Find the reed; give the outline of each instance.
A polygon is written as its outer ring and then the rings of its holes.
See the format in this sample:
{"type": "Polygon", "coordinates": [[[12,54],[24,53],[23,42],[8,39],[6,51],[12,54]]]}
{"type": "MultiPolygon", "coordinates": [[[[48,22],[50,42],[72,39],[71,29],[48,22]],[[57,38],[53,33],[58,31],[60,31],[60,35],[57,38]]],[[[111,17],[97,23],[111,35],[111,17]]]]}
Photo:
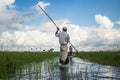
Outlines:
{"type": "Polygon", "coordinates": [[[48,52],[43,52],[45,53],[41,52],[0,52],[0,79],[5,79],[3,78],[7,79],[15,75],[16,70],[20,68],[22,66],[26,64],[28,64],[34,62],[40,62],[46,59],[51,59],[58,56],[58,53],[56,52],[57,53],[53,52],[55,53],[50,52],[52,53],[48,52]]]}
{"type": "Polygon", "coordinates": [[[98,63],[104,65],[116,66],[120,66],[120,51],[100,51],[98,52],[80,52],[76,55],[79,57],[83,59],[87,59],[85,60],[93,62],[98,63]]]}

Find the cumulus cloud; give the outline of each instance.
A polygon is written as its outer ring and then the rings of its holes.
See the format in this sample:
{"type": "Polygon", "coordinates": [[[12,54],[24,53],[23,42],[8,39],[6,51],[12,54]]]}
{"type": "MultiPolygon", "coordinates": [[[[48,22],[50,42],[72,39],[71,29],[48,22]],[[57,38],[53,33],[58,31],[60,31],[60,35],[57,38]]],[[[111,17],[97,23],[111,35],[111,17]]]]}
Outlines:
{"type": "MultiPolygon", "coordinates": [[[[24,27],[22,30],[18,31],[11,32],[13,33],[7,31],[2,33],[0,37],[1,39],[0,45],[1,44],[3,46],[17,46],[30,47],[28,46],[36,47],[49,48],[47,49],[52,48],[59,50],[57,45],[59,45],[59,44],[56,37],[55,38],[55,34],[54,34],[56,29],[54,25],[50,22],[45,22],[47,23],[44,23],[39,26],[29,26],[29,25],[24,27]],[[12,42],[12,44],[9,43],[12,42]]],[[[66,19],[62,19],[64,20],[57,20],[55,21],[57,25],[58,24],[60,27],[61,29],[62,27],[62,26],[68,23],[68,20],[66,19]]]]}
{"type": "MultiPolygon", "coordinates": [[[[39,15],[40,12],[40,8],[38,12],[36,9],[36,8],[31,9],[31,11],[27,12],[21,12],[16,10],[14,5],[15,1],[16,0],[0,0],[0,28],[3,30],[21,30],[22,23],[23,24],[26,22],[28,22],[34,19],[35,18],[40,16],[40,13],[39,15]],[[15,26],[15,25],[19,25],[20,26],[15,26]]],[[[39,4],[44,8],[45,8],[49,5],[51,4],[49,3],[45,3],[40,1],[40,2],[37,3],[39,4]]],[[[38,7],[37,8],[39,7],[36,5],[34,5],[38,7]]]]}
{"type": "Polygon", "coordinates": [[[48,45],[46,46],[50,46],[54,45],[49,43],[55,40],[53,37],[55,36],[51,36],[51,34],[46,33],[42,32],[35,30],[37,31],[25,31],[27,32],[22,31],[18,31],[13,33],[13,41],[14,41],[16,45],[20,45],[23,46],[21,45],[26,46],[43,46],[48,45]]]}
{"type": "Polygon", "coordinates": [[[1,11],[3,7],[8,6],[11,8],[13,8],[12,4],[16,1],[14,0],[0,0],[0,5],[1,11]]]}
{"type": "MultiPolygon", "coordinates": [[[[98,27],[82,27],[78,25],[72,24],[66,19],[62,19],[64,20],[57,20],[55,21],[62,30],[63,25],[64,27],[65,25],[68,29],[68,33],[70,34],[72,44],[79,50],[81,51],[85,50],[83,51],[104,50],[104,49],[107,50],[116,48],[114,47],[115,45],[118,49],[120,46],[119,47],[120,39],[120,30],[112,29],[102,29],[98,27]]],[[[59,50],[59,44],[58,39],[55,35],[56,28],[54,26],[51,22],[47,22],[42,24],[38,27],[39,26],[32,26],[32,30],[30,26],[25,27],[23,31],[14,31],[13,33],[7,32],[3,32],[0,37],[1,38],[1,42],[0,44],[5,45],[9,44],[10,46],[11,41],[14,45],[19,46],[27,47],[31,46],[36,47],[48,48],[46,49],[54,48],[55,50],[59,50]]]]}
{"type": "Polygon", "coordinates": [[[107,29],[112,29],[112,28],[114,25],[114,23],[110,21],[110,19],[108,17],[100,15],[101,14],[97,14],[95,17],[96,22],[99,24],[100,24],[101,27],[107,29]]]}
{"type": "Polygon", "coordinates": [[[40,3],[39,1],[37,5],[41,6],[44,10],[48,5],[49,7],[50,3],[46,3],[42,1],[40,1],[40,3]]]}
{"type": "Polygon", "coordinates": [[[11,35],[10,33],[6,31],[7,32],[3,32],[0,37],[0,45],[2,45],[7,46],[11,44],[12,37],[12,33],[11,35]]]}
{"type": "Polygon", "coordinates": [[[19,18],[20,13],[14,9],[16,8],[12,7],[15,5],[13,5],[15,1],[16,0],[0,0],[0,28],[3,30],[7,30],[12,29],[10,30],[16,29],[14,30],[19,29],[20,26],[17,27],[17,26],[14,25],[20,25],[21,20],[22,21],[20,17],[19,18]]]}
{"type": "Polygon", "coordinates": [[[120,21],[116,21],[115,23],[119,25],[120,25],[120,21]]]}

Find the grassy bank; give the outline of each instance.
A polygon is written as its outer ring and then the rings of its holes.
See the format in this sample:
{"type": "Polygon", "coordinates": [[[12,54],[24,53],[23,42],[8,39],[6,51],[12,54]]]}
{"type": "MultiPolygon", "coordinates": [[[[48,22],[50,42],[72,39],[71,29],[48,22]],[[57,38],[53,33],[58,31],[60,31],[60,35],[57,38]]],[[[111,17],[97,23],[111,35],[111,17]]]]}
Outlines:
{"type": "Polygon", "coordinates": [[[42,53],[43,52],[39,53],[41,52],[32,53],[34,52],[0,52],[0,79],[6,78],[4,79],[6,79],[14,75],[16,70],[21,66],[25,64],[28,64],[34,62],[40,62],[46,59],[51,59],[58,56],[58,53],[52,53],[48,52],[50,53],[46,52],[42,53]]]}
{"type": "Polygon", "coordinates": [[[77,54],[77,56],[83,59],[85,59],[89,61],[101,64],[106,65],[115,66],[119,66],[120,68],[120,51],[104,51],[106,52],[101,51],[99,52],[81,52],[77,54]]]}

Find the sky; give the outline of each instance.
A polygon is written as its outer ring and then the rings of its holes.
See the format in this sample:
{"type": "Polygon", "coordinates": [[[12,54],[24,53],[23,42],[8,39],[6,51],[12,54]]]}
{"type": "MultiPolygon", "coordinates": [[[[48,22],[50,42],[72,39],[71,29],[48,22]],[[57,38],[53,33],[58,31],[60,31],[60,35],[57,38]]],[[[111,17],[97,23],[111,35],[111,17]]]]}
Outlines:
{"type": "Polygon", "coordinates": [[[90,51],[111,50],[120,50],[120,11],[119,7],[120,3],[120,0],[23,0],[25,1],[19,0],[0,0],[0,50],[29,50],[31,47],[37,50],[43,50],[43,49],[47,50],[51,48],[54,48],[54,50],[59,51],[59,43],[58,39],[55,35],[56,28],[49,19],[41,10],[38,6],[39,5],[42,7],[61,29],[65,26],[68,28],[68,32],[70,36],[70,40],[71,42],[75,47],[79,51],[90,51]]]}

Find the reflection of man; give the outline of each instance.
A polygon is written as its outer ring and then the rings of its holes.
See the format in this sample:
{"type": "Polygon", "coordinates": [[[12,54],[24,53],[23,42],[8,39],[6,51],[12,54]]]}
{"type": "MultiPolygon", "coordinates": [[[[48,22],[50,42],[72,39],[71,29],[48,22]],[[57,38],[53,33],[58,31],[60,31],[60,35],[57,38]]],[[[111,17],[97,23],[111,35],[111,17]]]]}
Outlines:
{"type": "Polygon", "coordinates": [[[67,28],[65,27],[63,27],[63,31],[61,32],[60,32],[58,27],[57,30],[55,34],[57,38],[58,37],[59,38],[60,48],[60,61],[64,66],[65,64],[65,62],[67,58],[68,52],[68,46],[67,45],[70,39],[69,34],[67,32],[67,28]]]}
{"type": "Polygon", "coordinates": [[[69,56],[72,56],[72,52],[73,50],[71,45],[69,48],[69,56]]]}

